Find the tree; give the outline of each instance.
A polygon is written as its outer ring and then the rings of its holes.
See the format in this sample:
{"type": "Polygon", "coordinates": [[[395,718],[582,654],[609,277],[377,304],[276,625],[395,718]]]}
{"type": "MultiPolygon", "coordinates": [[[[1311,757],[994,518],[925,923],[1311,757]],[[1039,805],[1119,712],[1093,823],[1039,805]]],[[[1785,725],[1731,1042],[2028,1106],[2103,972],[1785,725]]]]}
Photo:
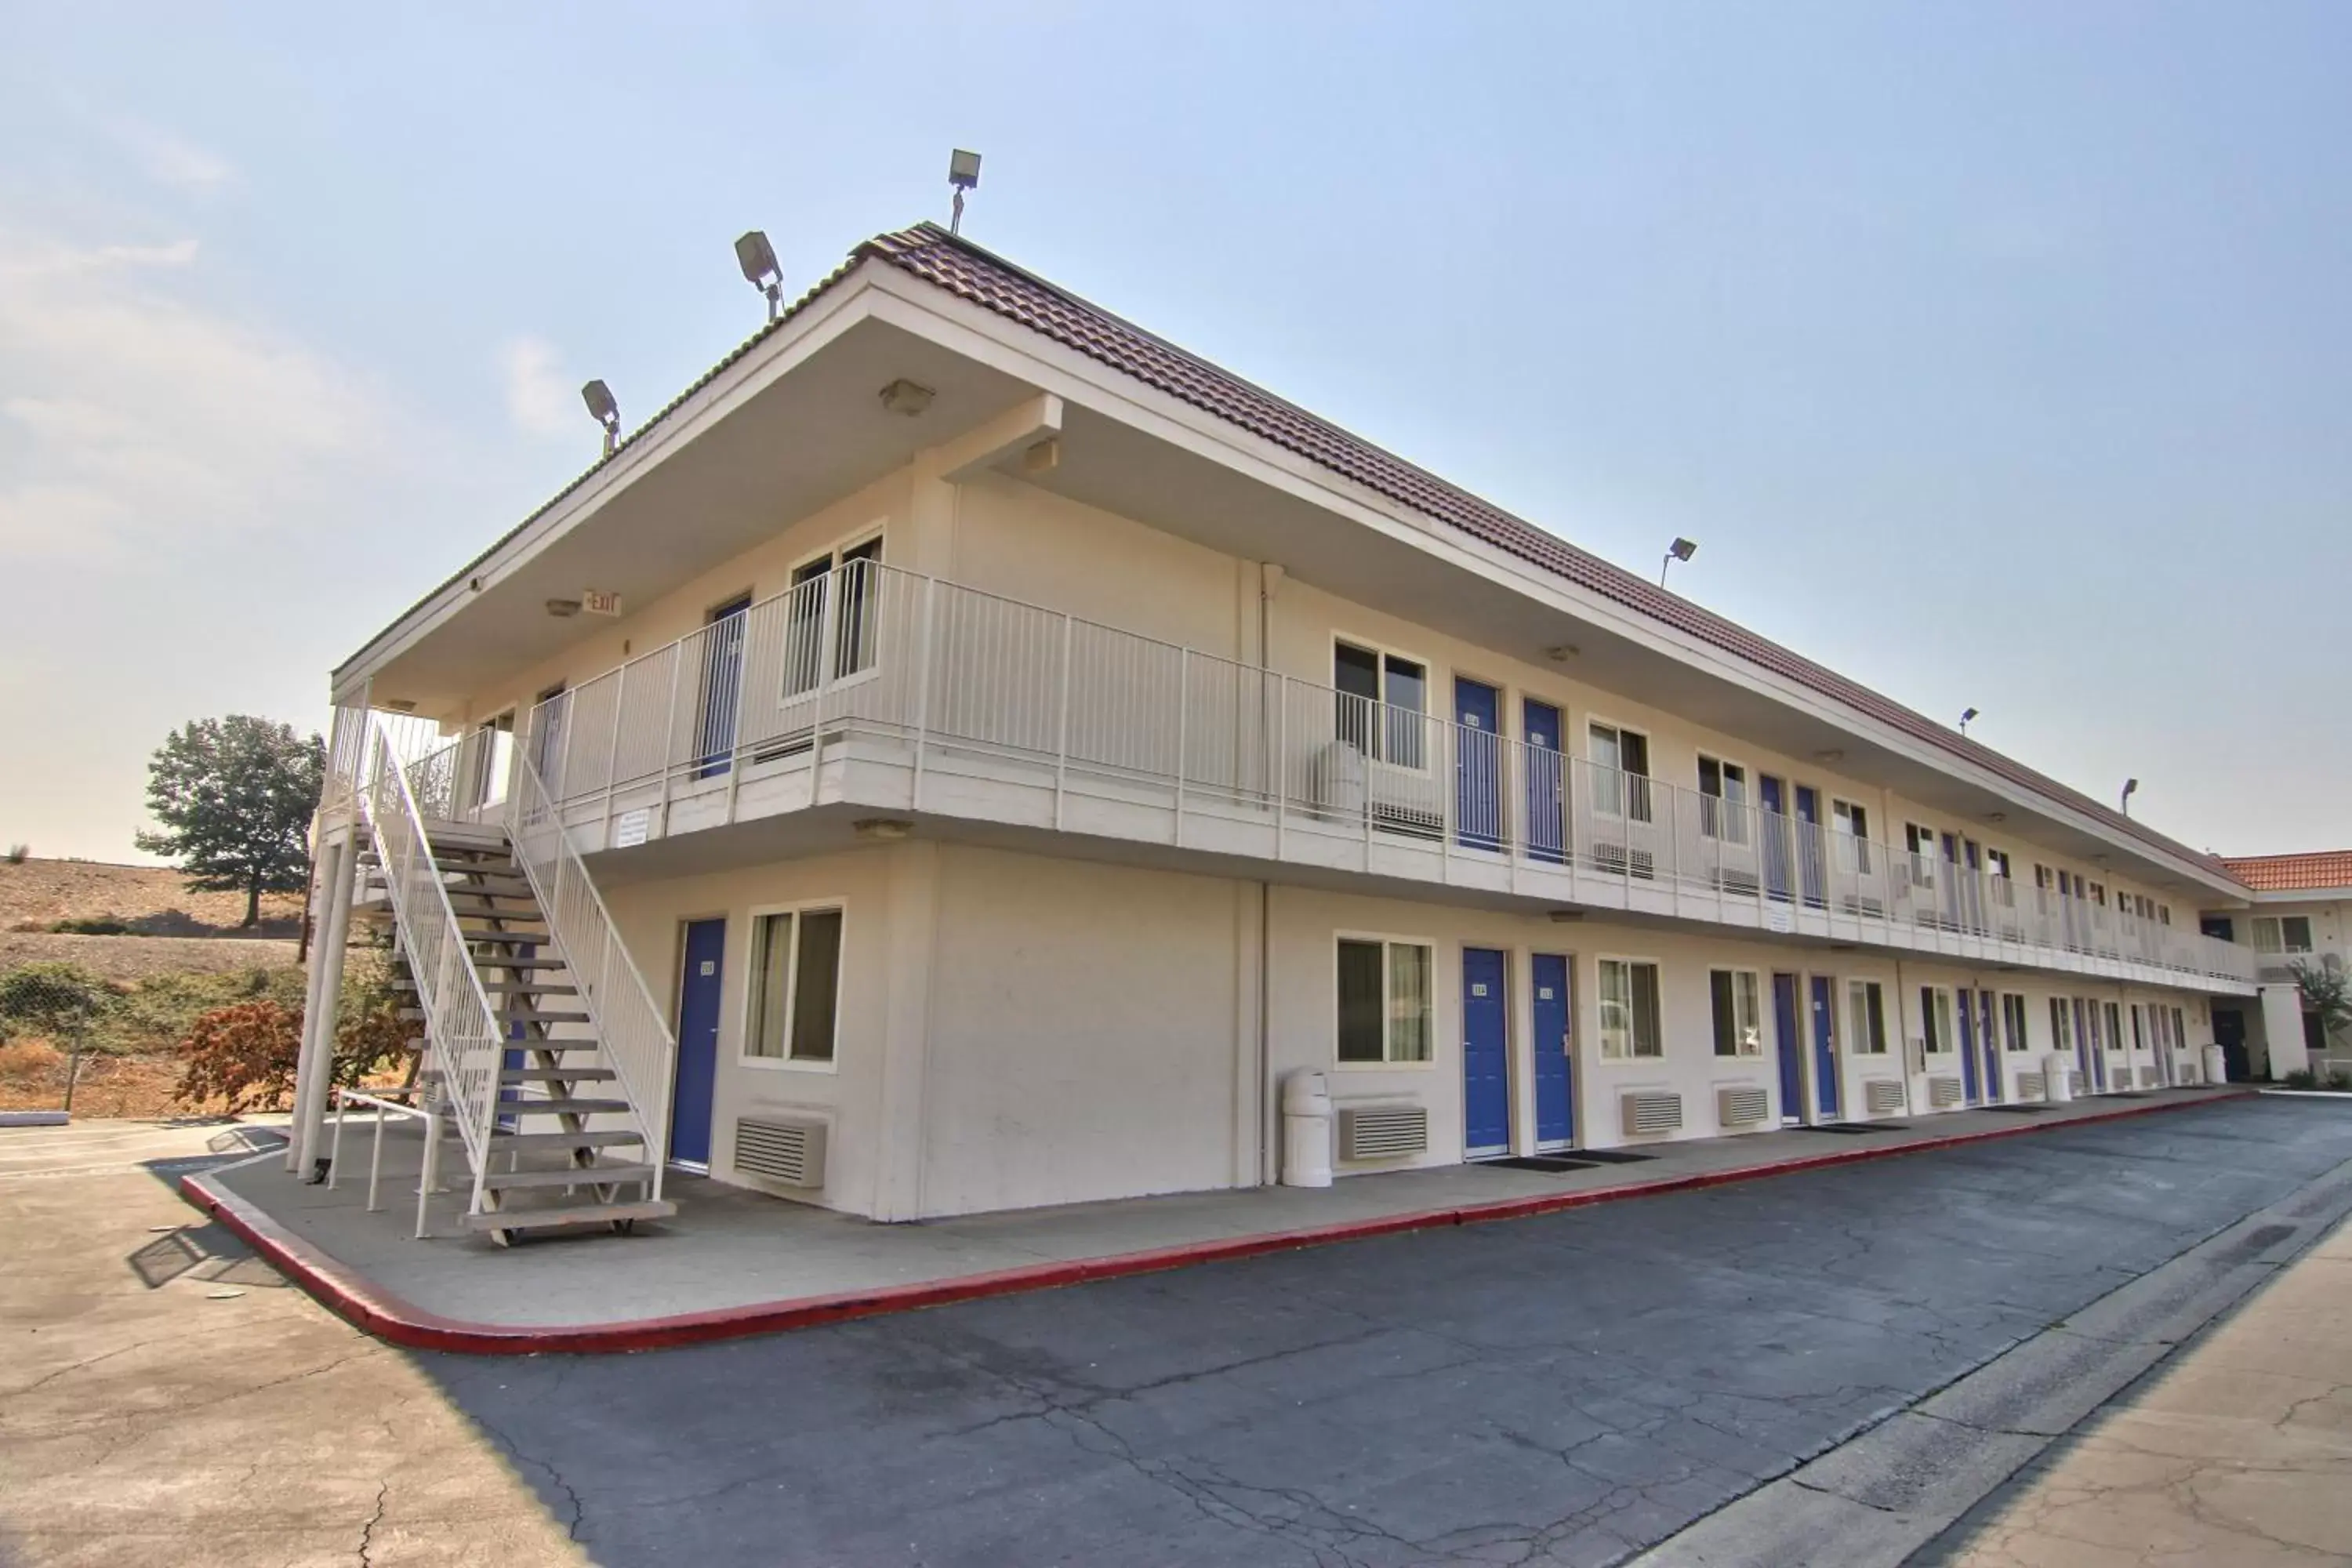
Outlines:
{"type": "Polygon", "coordinates": [[[2290,971],[2298,987],[2305,1011],[2317,1016],[2323,1041],[2330,1043],[2352,1031],[2352,980],[2342,970],[2332,971],[2298,960],[2289,964],[2290,971]]]}
{"type": "Polygon", "coordinates": [[[244,714],[215,720],[196,720],[172,733],[150,762],[149,808],[166,831],[137,835],[139,848],[177,859],[194,891],[246,891],[245,927],[257,925],[261,894],[306,890],[308,862],[307,832],[322,791],[325,749],[320,736],[299,737],[291,726],[244,714]]]}

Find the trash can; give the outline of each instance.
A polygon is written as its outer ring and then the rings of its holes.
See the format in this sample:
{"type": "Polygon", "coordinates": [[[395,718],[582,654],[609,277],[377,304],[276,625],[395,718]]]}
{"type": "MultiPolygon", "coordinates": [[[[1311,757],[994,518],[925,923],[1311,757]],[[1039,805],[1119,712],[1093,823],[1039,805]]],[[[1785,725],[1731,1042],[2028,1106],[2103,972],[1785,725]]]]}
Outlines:
{"type": "Polygon", "coordinates": [[[2208,1043],[2201,1047],[2204,1083],[2220,1086],[2227,1081],[2227,1057],[2223,1047],[2217,1043],[2208,1043]]]}
{"type": "Polygon", "coordinates": [[[1328,1187],[1332,1183],[1332,1130],[1333,1108],[1325,1072],[1300,1068],[1285,1077],[1281,1099],[1284,1135],[1281,1184],[1296,1187],[1328,1187]]]}
{"type": "Polygon", "coordinates": [[[2045,1099],[2052,1103],[2069,1103],[2074,1098],[2073,1087],[2074,1059],[2068,1056],[2053,1053],[2045,1058],[2045,1099]]]}

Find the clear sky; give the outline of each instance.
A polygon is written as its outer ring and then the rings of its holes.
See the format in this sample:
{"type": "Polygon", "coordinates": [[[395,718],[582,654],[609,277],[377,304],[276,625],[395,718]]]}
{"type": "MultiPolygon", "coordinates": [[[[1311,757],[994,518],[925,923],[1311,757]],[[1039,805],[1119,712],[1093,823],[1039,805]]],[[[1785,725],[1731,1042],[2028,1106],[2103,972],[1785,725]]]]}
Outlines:
{"type": "Polygon", "coordinates": [[[1936,717],[1979,708],[1974,735],[2100,796],[2139,776],[2135,811],[2193,845],[2238,853],[2352,845],[2352,5],[1726,4],[995,5],[61,5],[0,0],[0,838],[45,853],[133,859],[148,752],[185,718],[246,710],[323,727],[328,668],[590,461],[597,437],[574,389],[602,375],[634,424],[758,323],[730,242],[764,226],[797,290],[869,234],[944,214],[950,147],[987,156],[967,232],[1006,255],[1600,552],[1645,573],[1677,532],[1702,543],[1675,587],[1936,717]]]}

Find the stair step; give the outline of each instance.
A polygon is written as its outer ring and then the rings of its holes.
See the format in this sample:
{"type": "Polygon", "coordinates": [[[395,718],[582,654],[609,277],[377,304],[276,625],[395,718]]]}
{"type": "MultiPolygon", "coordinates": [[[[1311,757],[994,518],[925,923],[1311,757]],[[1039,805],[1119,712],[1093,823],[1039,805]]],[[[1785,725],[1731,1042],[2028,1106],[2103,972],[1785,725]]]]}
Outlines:
{"type": "Polygon", "coordinates": [[[616,1184],[650,1182],[655,1169],[648,1163],[616,1163],[600,1166],[530,1169],[509,1172],[490,1171],[483,1174],[482,1184],[486,1190],[499,1190],[616,1184]]]}
{"type": "MultiPolygon", "coordinates": [[[[487,980],[481,982],[483,991],[494,995],[501,994],[532,994],[549,995],[578,995],[578,987],[571,984],[538,981],[487,980]]],[[[397,974],[387,983],[387,988],[397,993],[414,994],[416,989],[413,977],[397,974]]]]}
{"type": "Polygon", "coordinates": [[[617,1074],[613,1068],[599,1067],[571,1068],[507,1068],[500,1071],[500,1083],[516,1084],[530,1082],[600,1082],[615,1080],[617,1074]]]}
{"type": "Polygon", "coordinates": [[[500,1114],[529,1115],[626,1113],[633,1109],[627,1100],[615,1099],[586,1099],[572,1097],[550,1097],[544,1098],[501,1100],[499,1106],[500,1114]]]}
{"type": "Polygon", "coordinates": [[[542,1149],[606,1148],[642,1144],[644,1140],[638,1132],[624,1130],[601,1130],[580,1131],[513,1131],[496,1128],[491,1134],[493,1146],[499,1149],[513,1148],[523,1151],[542,1149]]]}
{"type": "Polygon", "coordinates": [[[642,1200],[627,1203],[542,1208],[520,1208],[466,1215],[466,1227],[475,1231],[522,1230],[669,1217],[676,1213],[676,1205],[667,1200],[642,1200]]]}
{"type": "Polygon", "coordinates": [[[567,967],[565,961],[559,957],[504,955],[494,957],[483,957],[478,962],[480,965],[504,970],[539,970],[560,969],[567,967]]]}

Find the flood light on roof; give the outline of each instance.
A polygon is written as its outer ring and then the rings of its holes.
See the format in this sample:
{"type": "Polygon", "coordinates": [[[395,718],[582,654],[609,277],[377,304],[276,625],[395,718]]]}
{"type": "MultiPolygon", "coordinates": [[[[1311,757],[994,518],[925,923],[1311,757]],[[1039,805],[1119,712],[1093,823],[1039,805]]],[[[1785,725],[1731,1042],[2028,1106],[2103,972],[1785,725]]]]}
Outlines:
{"type": "Polygon", "coordinates": [[[1958,721],[1958,729],[1960,733],[1966,735],[1968,724],[1979,716],[1979,710],[1972,706],[1963,710],[1958,721]]]}
{"type": "Polygon", "coordinates": [[[1695,555],[1697,546],[1696,542],[1677,535],[1672,542],[1662,564],[1659,585],[1664,586],[1667,572],[1675,561],[1687,562],[1695,555]]]}
{"type": "Polygon", "coordinates": [[[604,429],[604,451],[605,456],[610,457],[616,448],[620,416],[616,402],[607,384],[600,379],[593,379],[582,387],[583,400],[591,414],[604,429]]]}
{"type": "Polygon", "coordinates": [[[951,153],[948,179],[953,192],[950,227],[951,234],[960,234],[960,226],[964,205],[964,192],[976,188],[980,181],[982,155],[977,153],[956,148],[951,153]]]}
{"type": "Polygon", "coordinates": [[[768,318],[772,322],[780,316],[782,276],[774,250],[763,231],[753,229],[740,236],[735,243],[735,252],[743,278],[762,292],[768,301],[768,318]]]}

